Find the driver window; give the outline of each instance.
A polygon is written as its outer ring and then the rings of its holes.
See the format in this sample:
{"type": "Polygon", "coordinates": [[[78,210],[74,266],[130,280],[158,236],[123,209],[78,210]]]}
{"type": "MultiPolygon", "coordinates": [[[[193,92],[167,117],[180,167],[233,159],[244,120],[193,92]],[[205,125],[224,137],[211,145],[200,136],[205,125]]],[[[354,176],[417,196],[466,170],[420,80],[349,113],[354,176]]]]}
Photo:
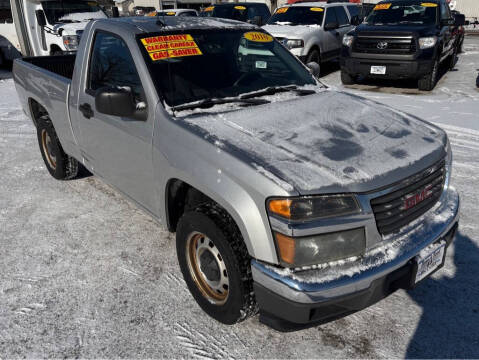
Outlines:
{"type": "Polygon", "coordinates": [[[326,13],[325,21],[324,23],[325,25],[331,23],[338,23],[339,25],[339,22],[336,15],[335,8],[333,7],[328,7],[326,13]]]}
{"type": "Polygon", "coordinates": [[[89,66],[89,73],[87,91],[90,95],[94,95],[95,91],[102,87],[112,87],[116,88],[123,87],[130,87],[134,95],[136,103],[143,101],[143,90],[140,79],[134,64],[133,59],[124,41],[120,38],[112,34],[99,31],[96,33],[89,66]]]}

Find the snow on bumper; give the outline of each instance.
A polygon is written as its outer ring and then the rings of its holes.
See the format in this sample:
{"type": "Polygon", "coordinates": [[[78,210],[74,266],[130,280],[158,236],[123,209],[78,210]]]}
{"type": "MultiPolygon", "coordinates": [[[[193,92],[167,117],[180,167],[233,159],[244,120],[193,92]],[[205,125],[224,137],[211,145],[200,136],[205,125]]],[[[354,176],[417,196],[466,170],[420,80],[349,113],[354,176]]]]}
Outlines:
{"type": "Polygon", "coordinates": [[[449,188],[443,195],[437,204],[423,216],[413,222],[398,236],[389,236],[384,239],[384,245],[374,248],[359,260],[353,259],[341,261],[316,269],[298,272],[293,272],[287,269],[280,269],[252,260],[252,272],[254,281],[258,284],[283,298],[299,303],[309,304],[325,302],[335,298],[360,292],[369,288],[374,281],[387,275],[404,266],[423,249],[446,235],[458,223],[459,213],[459,197],[455,189],[449,188]]]}

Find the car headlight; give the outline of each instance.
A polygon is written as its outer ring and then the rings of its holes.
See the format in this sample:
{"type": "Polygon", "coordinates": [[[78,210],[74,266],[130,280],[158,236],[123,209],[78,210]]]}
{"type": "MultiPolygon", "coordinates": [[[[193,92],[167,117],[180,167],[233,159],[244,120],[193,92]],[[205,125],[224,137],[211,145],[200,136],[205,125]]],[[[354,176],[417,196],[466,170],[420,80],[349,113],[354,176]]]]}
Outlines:
{"type": "Polygon", "coordinates": [[[296,48],[300,48],[304,47],[304,41],[300,39],[288,39],[285,44],[285,46],[289,49],[296,48]]]}
{"type": "Polygon", "coordinates": [[[360,208],[355,195],[325,195],[323,196],[313,196],[293,198],[286,198],[270,199],[268,202],[268,210],[270,214],[292,221],[308,221],[316,219],[356,214],[360,212],[360,208]]]}
{"type": "Polygon", "coordinates": [[[355,36],[348,35],[344,35],[342,40],[342,44],[347,47],[350,47],[352,44],[354,37],[355,36]]]}
{"type": "Polygon", "coordinates": [[[354,229],[336,232],[296,238],[277,233],[274,234],[281,264],[286,267],[301,267],[330,262],[357,256],[361,256],[365,253],[366,247],[365,228],[354,229]]]}
{"type": "Polygon", "coordinates": [[[66,50],[70,51],[74,51],[77,50],[79,42],[79,36],[77,35],[66,35],[62,37],[64,46],[65,46],[66,50]]]}
{"type": "Polygon", "coordinates": [[[433,37],[425,37],[419,38],[419,45],[420,49],[425,49],[429,48],[434,47],[437,41],[437,37],[435,36],[431,36],[433,37]]]}

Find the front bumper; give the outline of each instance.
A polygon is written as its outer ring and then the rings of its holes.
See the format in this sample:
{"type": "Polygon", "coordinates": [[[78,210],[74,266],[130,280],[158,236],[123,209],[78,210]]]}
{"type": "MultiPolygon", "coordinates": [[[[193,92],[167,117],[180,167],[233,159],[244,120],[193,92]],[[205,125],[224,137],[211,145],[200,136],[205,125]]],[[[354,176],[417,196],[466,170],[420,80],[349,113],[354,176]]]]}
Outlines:
{"type": "Polygon", "coordinates": [[[360,75],[364,77],[375,78],[404,79],[409,78],[418,79],[431,72],[433,65],[433,60],[398,60],[376,59],[348,58],[343,58],[341,61],[341,69],[351,75],[354,76],[360,75]],[[370,72],[372,66],[386,66],[386,75],[372,75],[370,72]]]}
{"type": "Polygon", "coordinates": [[[384,246],[373,249],[358,261],[341,262],[333,266],[293,273],[286,270],[281,270],[254,260],[252,262],[252,271],[256,298],[260,309],[260,320],[270,326],[279,330],[290,330],[313,324],[330,321],[370,306],[400,288],[410,287],[413,270],[413,259],[421,250],[440,239],[446,239],[448,246],[452,241],[456,232],[459,216],[459,196],[453,188],[449,188],[443,195],[436,206],[395,237],[388,237],[384,246]]]}

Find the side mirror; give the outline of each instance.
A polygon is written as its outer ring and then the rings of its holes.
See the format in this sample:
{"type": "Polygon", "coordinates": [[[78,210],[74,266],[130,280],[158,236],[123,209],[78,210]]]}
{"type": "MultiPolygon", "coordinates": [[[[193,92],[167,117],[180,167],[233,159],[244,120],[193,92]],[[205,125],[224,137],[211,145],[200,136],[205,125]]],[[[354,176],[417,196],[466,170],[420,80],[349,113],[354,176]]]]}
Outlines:
{"type": "Polygon", "coordinates": [[[314,62],[310,62],[306,64],[306,66],[310,72],[313,76],[318,77],[320,76],[320,66],[318,63],[314,62]]]}
{"type": "Polygon", "coordinates": [[[465,24],[465,16],[461,14],[457,14],[459,15],[455,15],[454,20],[455,20],[455,24],[454,25],[459,27],[460,26],[464,26],[465,24]]]}
{"type": "Polygon", "coordinates": [[[97,90],[95,96],[95,106],[97,111],[104,114],[123,117],[130,117],[134,115],[136,110],[136,105],[131,90],[125,89],[104,87],[97,90]]]}
{"type": "Polygon", "coordinates": [[[35,13],[36,19],[39,26],[42,27],[46,26],[46,20],[45,15],[43,11],[44,10],[36,10],[35,13]]]}
{"type": "Polygon", "coordinates": [[[117,6],[113,6],[112,9],[112,17],[114,18],[118,18],[119,16],[119,10],[117,6]]]}
{"type": "Polygon", "coordinates": [[[339,28],[339,26],[338,22],[333,22],[325,24],[324,29],[327,31],[334,30],[338,28],[339,28]]]}
{"type": "Polygon", "coordinates": [[[357,15],[356,15],[352,17],[350,23],[352,24],[350,25],[356,26],[360,24],[361,24],[361,20],[359,16],[357,15]]]}

